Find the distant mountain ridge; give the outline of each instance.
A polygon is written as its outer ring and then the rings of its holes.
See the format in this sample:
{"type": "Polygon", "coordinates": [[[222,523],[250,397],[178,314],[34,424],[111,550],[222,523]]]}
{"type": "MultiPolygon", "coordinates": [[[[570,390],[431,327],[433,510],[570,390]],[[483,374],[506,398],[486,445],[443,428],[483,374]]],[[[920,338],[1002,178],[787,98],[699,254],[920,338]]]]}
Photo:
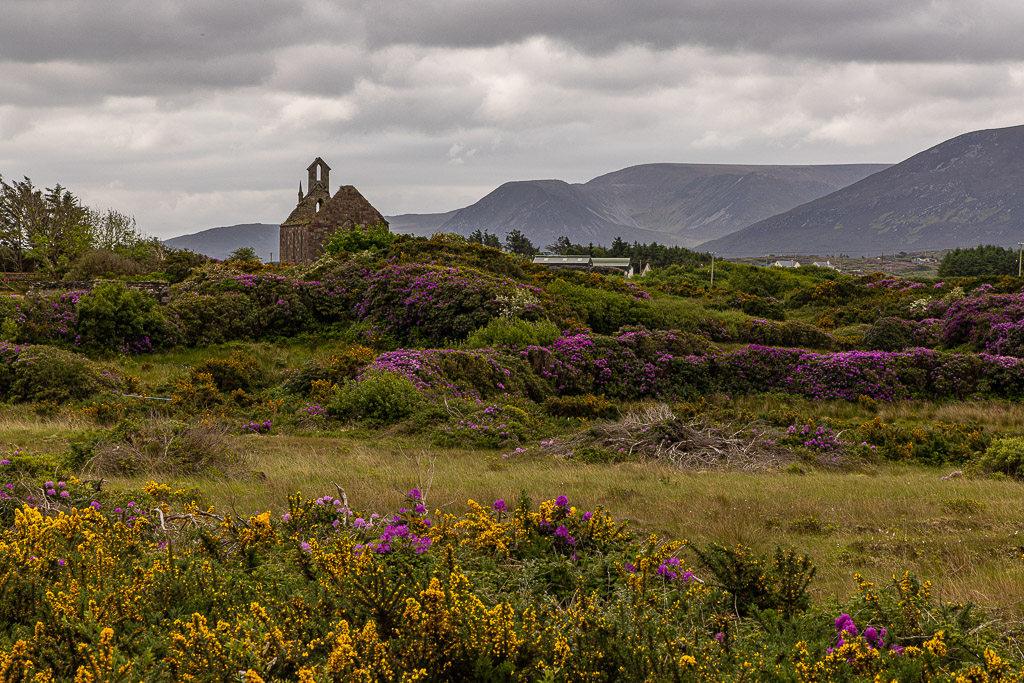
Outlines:
{"type": "Polygon", "coordinates": [[[425,235],[439,231],[466,234],[483,229],[500,237],[517,228],[540,247],[563,235],[578,243],[609,243],[617,236],[625,240],[691,246],[721,236],[850,184],[888,167],[882,164],[791,166],[656,163],[635,166],[606,174],[579,185],[557,180],[512,181],[504,184],[470,206],[442,214],[411,214],[388,217],[394,231],[425,235]]]}
{"type": "Polygon", "coordinates": [[[268,261],[279,258],[279,225],[275,224],[252,223],[213,228],[190,234],[163,240],[164,243],[178,249],[186,249],[214,258],[223,260],[234,250],[241,247],[253,247],[261,259],[268,261]]]}
{"type": "Polygon", "coordinates": [[[1006,128],[975,131],[945,141],[906,160],[830,194],[761,221],[739,231],[700,245],[700,249],[728,256],[753,256],[765,254],[829,254],[870,255],[887,252],[936,250],[990,244],[1014,248],[1024,235],[1024,125],[1006,128]]]}

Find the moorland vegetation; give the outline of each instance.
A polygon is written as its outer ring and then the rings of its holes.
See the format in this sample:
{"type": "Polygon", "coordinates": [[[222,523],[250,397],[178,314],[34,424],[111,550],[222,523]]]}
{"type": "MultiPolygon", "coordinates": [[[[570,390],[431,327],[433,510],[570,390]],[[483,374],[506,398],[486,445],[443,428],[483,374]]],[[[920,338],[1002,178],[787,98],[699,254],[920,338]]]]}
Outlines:
{"type": "MultiPolygon", "coordinates": [[[[263,264],[242,250],[223,264],[171,252],[86,290],[0,297],[0,436],[8,445],[0,460],[0,680],[346,681],[1019,680],[1021,667],[1020,477],[1024,477],[1024,291],[1018,278],[998,275],[911,281],[878,273],[853,277],[826,268],[772,269],[718,262],[712,287],[707,258],[693,253],[640,279],[546,269],[498,249],[450,234],[421,239],[374,230],[335,236],[322,260],[306,268],[263,264]],[[175,269],[170,303],[162,305],[123,281],[167,271],[175,269]]],[[[66,275],[94,253],[95,247],[66,262],[66,275]]]]}

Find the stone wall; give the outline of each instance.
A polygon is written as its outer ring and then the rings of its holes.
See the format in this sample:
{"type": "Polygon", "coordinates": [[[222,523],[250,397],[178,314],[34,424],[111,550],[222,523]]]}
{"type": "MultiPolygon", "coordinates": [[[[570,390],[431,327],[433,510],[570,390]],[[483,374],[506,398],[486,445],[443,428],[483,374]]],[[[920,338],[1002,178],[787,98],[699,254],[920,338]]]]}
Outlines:
{"type": "MultiPolygon", "coordinates": [[[[39,282],[32,284],[29,289],[30,293],[60,292],[82,290],[93,290],[98,284],[111,281],[101,280],[92,280],[88,281],[61,281],[39,282]]],[[[162,304],[167,304],[170,299],[170,283],[163,281],[148,281],[134,282],[120,281],[128,288],[146,293],[156,298],[162,304]]]]}

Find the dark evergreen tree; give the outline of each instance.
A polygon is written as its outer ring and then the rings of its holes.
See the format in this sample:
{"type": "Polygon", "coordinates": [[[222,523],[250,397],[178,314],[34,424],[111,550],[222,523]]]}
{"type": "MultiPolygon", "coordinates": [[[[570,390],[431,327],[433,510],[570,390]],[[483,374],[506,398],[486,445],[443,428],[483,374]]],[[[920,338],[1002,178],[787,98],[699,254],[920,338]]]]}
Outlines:
{"type": "Polygon", "coordinates": [[[538,251],[527,236],[517,229],[514,229],[506,233],[506,241],[505,243],[507,251],[517,254],[531,256],[537,253],[538,251]]]}

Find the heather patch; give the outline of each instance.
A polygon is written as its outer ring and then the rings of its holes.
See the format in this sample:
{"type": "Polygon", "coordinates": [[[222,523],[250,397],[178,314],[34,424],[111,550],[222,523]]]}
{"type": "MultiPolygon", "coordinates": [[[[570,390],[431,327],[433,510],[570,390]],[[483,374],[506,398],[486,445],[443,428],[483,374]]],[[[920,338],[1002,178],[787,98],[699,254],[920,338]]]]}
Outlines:
{"type": "Polygon", "coordinates": [[[238,339],[256,339],[294,335],[348,320],[351,307],[361,294],[363,282],[370,272],[352,265],[330,279],[305,281],[272,272],[244,273],[221,266],[208,266],[197,275],[172,288],[172,300],[167,309],[167,316],[178,324],[187,343],[192,345],[217,343],[238,339]]]}
{"type": "Polygon", "coordinates": [[[375,322],[386,333],[400,340],[435,344],[440,341],[464,339],[469,333],[505,313],[510,317],[536,319],[543,316],[543,301],[549,299],[544,291],[509,279],[466,268],[442,267],[417,264],[387,266],[369,276],[365,292],[353,310],[358,319],[375,322]]]}
{"type": "Polygon", "coordinates": [[[381,354],[367,368],[363,374],[382,371],[391,372],[408,379],[417,390],[455,398],[481,399],[504,395],[526,395],[530,383],[520,364],[483,353],[451,349],[414,350],[404,349],[381,354]]]}

